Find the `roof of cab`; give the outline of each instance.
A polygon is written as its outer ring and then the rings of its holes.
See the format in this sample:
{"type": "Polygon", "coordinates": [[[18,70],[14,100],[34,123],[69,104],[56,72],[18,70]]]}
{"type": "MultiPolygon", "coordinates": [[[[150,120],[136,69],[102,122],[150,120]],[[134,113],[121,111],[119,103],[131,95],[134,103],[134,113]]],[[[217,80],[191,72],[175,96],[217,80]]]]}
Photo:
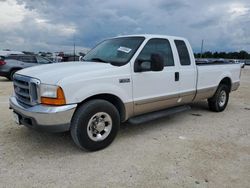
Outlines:
{"type": "Polygon", "coordinates": [[[131,35],[122,35],[115,37],[112,38],[128,37],[145,37],[146,39],[155,38],[162,38],[173,39],[186,40],[185,38],[176,36],[165,35],[153,34],[135,34],[131,35]]]}

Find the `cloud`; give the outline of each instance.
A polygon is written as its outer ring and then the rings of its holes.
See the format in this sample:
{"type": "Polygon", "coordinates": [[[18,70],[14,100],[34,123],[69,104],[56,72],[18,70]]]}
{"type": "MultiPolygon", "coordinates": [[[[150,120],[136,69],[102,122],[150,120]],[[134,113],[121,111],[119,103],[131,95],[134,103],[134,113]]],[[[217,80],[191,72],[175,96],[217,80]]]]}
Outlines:
{"type": "Polygon", "coordinates": [[[175,12],[176,14],[177,10],[179,12],[181,8],[188,8],[191,6],[188,3],[188,2],[182,0],[168,1],[162,0],[164,1],[160,1],[158,7],[164,11],[166,11],[170,13],[174,13],[175,12]]]}
{"type": "Polygon", "coordinates": [[[92,47],[101,40],[106,38],[124,34],[149,33],[183,36],[189,39],[194,50],[197,51],[200,47],[201,40],[205,39],[205,50],[224,50],[228,51],[235,50],[245,50],[250,51],[250,29],[249,25],[250,19],[250,4],[248,0],[227,0],[202,2],[197,0],[178,0],[174,1],[166,0],[157,0],[153,1],[149,0],[130,0],[124,1],[108,0],[104,1],[96,0],[77,0],[73,1],[67,0],[55,0],[51,1],[47,0],[36,1],[30,0],[8,0],[4,1],[0,1],[0,6],[1,10],[0,15],[0,25],[5,27],[0,27],[0,40],[1,44],[0,48],[9,48],[17,50],[46,50],[55,51],[61,48],[66,49],[72,49],[74,40],[78,46],[87,47],[92,47]]]}

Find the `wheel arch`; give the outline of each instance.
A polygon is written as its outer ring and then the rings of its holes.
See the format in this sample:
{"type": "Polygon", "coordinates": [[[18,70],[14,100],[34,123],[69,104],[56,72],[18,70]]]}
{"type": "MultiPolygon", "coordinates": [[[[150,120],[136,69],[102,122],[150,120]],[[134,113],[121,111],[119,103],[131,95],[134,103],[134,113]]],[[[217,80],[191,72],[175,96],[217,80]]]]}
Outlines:
{"type": "Polygon", "coordinates": [[[24,68],[16,67],[12,67],[9,71],[8,75],[9,79],[11,79],[11,75],[13,71],[17,72],[18,71],[24,68]]]}
{"type": "Polygon", "coordinates": [[[16,71],[18,71],[24,68],[19,67],[12,67],[9,72],[16,71]]]}
{"type": "Polygon", "coordinates": [[[227,85],[229,87],[229,91],[231,91],[232,85],[232,83],[231,78],[227,77],[224,77],[220,82],[218,86],[222,84],[227,85]]]}
{"type": "Polygon", "coordinates": [[[127,114],[124,102],[118,97],[115,95],[107,93],[101,93],[103,94],[98,94],[88,97],[82,101],[83,102],[78,103],[78,107],[83,104],[91,100],[98,99],[106,100],[107,101],[114,105],[118,111],[120,115],[121,122],[125,121],[126,119],[127,114]]]}

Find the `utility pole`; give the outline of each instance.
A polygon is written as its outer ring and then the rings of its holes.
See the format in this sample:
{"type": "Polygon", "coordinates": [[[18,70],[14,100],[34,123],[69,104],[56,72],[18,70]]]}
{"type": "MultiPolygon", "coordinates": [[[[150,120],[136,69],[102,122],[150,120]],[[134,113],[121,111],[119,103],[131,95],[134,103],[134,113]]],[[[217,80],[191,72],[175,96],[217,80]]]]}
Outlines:
{"type": "Polygon", "coordinates": [[[75,34],[74,36],[74,42],[73,47],[74,45],[73,49],[74,59],[75,62],[75,34]]]}
{"type": "Polygon", "coordinates": [[[203,48],[204,44],[204,40],[202,38],[201,49],[200,54],[200,58],[202,58],[203,48]]]}
{"type": "Polygon", "coordinates": [[[75,41],[74,43],[74,62],[75,60],[75,41]]]}

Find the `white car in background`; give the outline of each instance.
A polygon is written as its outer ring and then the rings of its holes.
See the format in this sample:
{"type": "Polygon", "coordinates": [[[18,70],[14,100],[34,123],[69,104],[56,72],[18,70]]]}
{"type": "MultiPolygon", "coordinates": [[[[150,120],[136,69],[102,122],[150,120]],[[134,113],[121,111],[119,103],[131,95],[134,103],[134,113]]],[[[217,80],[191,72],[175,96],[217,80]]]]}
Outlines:
{"type": "Polygon", "coordinates": [[[243,68],[245,67],[245,62],[246,61],[242,60],[235,59],[234,61],[233,59],[233,63],[240,64],[242,69],[243,68]]]}
{"type": "Polygon", "coordinates": [[[4,50],[0,50],[0,56],[5,56],[12,55],[16,54],[14,55],[23,54],[25,53],[18,51],[16,51],[4,50]]]}

